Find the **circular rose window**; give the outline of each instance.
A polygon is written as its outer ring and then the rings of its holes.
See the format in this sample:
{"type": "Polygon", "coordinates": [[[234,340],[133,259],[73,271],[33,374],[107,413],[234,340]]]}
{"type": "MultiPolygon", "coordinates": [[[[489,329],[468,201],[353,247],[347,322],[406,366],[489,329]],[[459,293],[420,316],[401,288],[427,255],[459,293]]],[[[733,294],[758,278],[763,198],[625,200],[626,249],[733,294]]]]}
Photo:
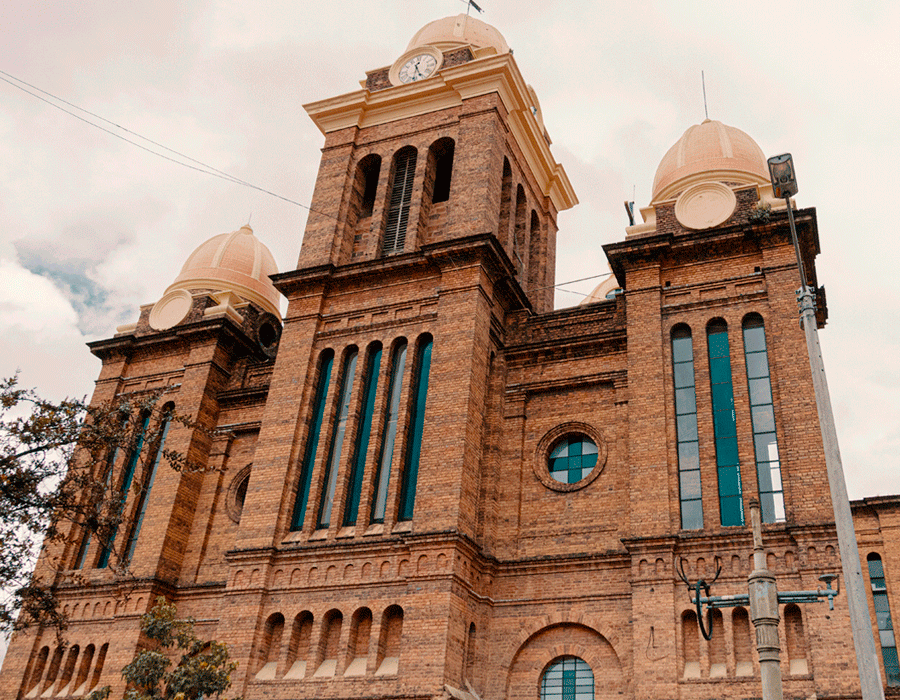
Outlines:
{"type": "Polygon", "coordinates": [[[594,441],[584,435],[568,435],[559,440],[551,450],[548,459],[548,470],[550,475],[554,480],[566,484],[575,484],[590,475],[597,463],[598,457],[598,449],[594,441]]]}
{"type": "Polygon", "coordinates": [[[554,427],[539,441],[533,462],[535,475],[544,486],[553,490],[567,492],[583,488],[595,480],[603,470],[607,457],[606,443],[599,431],[587,424],[579,422],[571,422],[554,427]]]}

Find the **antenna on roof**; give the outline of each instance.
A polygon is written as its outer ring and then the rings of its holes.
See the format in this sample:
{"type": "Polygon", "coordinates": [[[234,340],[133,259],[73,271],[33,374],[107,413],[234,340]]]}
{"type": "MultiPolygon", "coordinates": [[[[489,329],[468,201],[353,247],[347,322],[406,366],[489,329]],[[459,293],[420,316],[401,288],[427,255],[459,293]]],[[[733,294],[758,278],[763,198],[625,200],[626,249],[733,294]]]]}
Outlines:
{"type": "Polygon", "coordinates": [[[472,8],[476,9],[479,13],[483,13],[485,11],[473,0],[459,0],[467,4],[467,10],[466,15],[469,16],[470,9],[472,8]]]}
{"type": "Polygon", "coordinates": [[[702,88],[704,104],[705,119],[709,120],[708,114],[706,93],[705,86],[705,76],[703,71],[701,71],[702,88]]]}

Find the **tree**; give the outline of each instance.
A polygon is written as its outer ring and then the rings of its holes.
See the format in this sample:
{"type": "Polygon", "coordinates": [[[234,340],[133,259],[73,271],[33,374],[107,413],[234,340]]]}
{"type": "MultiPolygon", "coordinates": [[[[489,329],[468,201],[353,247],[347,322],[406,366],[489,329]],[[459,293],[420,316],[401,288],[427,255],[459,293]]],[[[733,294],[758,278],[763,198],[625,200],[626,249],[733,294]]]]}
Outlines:
{"type": "MultiPolygon", "coordinates": [[[[0,595],[0,634],[37,623],[65,629],[66,621],[58,606],[55,592],[63,571],[80,568],[82,555],[93,540],[106,565],[126,577],[128,573],[127,541],[120,530],[130,514],[125,512],[126,503],[139,501],[153,471],[162,463],[179,470],[196,468],[177,452],[164,448],[164,435],[173,420],[197,428],[195,424],[171,414],[162,392],[147,392],[92,406],[81,400],[67,399],[57,403],[40,398],[34,390],[20,388],[16,376],[0,380],[0,595]],[[43,547],[35,576],[30,571],[42,541],[43,547]],[[128,501],[130,491],[138,496],[128,501]]],[[[69,573],[70,582],[77,583],[77,574],[69,573]]]]}
{"type": "MultiPolygon", "coordinates": [[[[149,648],[140,651],[130,663],[123,668],[122,675],[129,685],[123,700],[194,700],[200,698],[220,698],[232,685],[231,675],[237,667],[237,662],[230,661],[227,645],[214,641],[202,641],[195,635],[193,619],[178,619],[176,607],[160,596],[152,609],[141,617],[141,630],[150,643],[149,648]],[[172,657],[180,651],[181,657],[172,669],[172,657]]],[[[89,694],[85,700],[104,700],[109,697],[110,690],[108,686],[89,694]]]]}

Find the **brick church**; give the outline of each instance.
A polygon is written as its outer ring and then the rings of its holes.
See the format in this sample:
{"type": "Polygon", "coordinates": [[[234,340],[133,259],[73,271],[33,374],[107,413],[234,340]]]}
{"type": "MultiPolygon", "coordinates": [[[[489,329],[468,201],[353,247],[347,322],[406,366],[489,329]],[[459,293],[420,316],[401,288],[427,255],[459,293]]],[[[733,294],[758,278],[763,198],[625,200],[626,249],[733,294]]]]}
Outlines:
{"type": "MultiPolygon", "coordinates": [[[[661,159],[648,204],[618,242],[603,246],[613,274],[577,307],[553,310],[558,213],[578,203],[564,168],[554,160],[539,103],[498,30],[462,14],[425,25],[391,66],[369,70],[360,89],[305,106],[324,136],[321,163],[296,269],[282,272],[249,225],[199,245],[163,296],[110,338],[89,344],[103,363],[93,401],[168,387],[161,399],[208,429],[169,425],[164,443],[207,466],[202,474],[160,469],[144,493],[127,496],[122,538],[134,577],[125,586],[108,564],[109,552],[74,528],[63,556],[79,583],[61,573],[56,591],[71,621],[62,644],[50,628],[15,634],[0,677],[0,698],[75,698],[103,684],[124,692],[120,671],[141,645],[139,619],[161,594],[197,620],[198,635],[226,642],[239,665],[232,692],[249,698],[531,700],[758,698],[759,661],[747,608],[715,611],[710,641],[704,640],[678,565],[693,579],[722,570],[713,594],[745,593],[752,564],[749,501],[760,501],[768,563],[782,590],[816,590],[821,574],[841,572],[816,408],[795,296],[799,275],[783,200],[774,199],[763,152],[748,134],[714,120],[690,127],[661,159]]],[[[781,605],[780,636],[785,696],[793,698],[855,698],[860,693],[844,591],[834,604],[781,605]]],[[[900,683],[890,610],[900,605],[900,497],[881,497],[853,503],[882,678],[889,688],[900,683]]],[[[828,313],[814,262],[820,247],[814,208],[796,210],[801,251],[822,326],[828,313]]],[[[113,476],[125,480],[125,456],[113,476]]]]}

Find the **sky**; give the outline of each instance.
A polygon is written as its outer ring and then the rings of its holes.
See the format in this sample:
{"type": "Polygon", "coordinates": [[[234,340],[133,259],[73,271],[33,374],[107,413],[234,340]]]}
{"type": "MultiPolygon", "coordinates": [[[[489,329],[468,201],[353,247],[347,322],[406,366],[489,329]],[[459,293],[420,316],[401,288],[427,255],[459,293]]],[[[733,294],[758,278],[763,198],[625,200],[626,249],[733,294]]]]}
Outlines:
{"type": "MultiPolygon", "coordinates": [[[[209,0],[95,0],[90,2],[6,0],[0,14],[0,131],[0,377],[21,371],[21,382],[52,398],[89,396],[100,367],[84,342],[113,335],[116,326],[136,320],[139,305],[157,301],[192,250],[212,235],[237,229],[248,221],[285,271],[295,266],[308,211],[281,199],[162,159],[123,140],[137,137],[70,107],[65,108],[114,132],[107,134],[11,85],[18,79],[203,163],[296,202],[309,204],[323,139],[301,105],[356,90],[366,71],[391,64],[421,25],[466,10],[463,0],[213,2],[209,0]]],[[[624,239],[625,199],[647,206],[656,165],[685,130],[705,118],[700,73],[704,71],[709,117],[746,131],[768,155],[792,151],[799,183],[798,206],[817,208],[822,252],[817,261],[819,282],[826,286],[830,317],[821,337],[850,498],[900,492],[900,385],[896,328],[900,297],[894,278],[899,261],[893,190],[900,156],[900,2],[795,2],[764,6],[725,2],[670,2],[478,0],[486,12],[478,17],[500,29],[526,79],[538,93],[554,156],[565,166],[581,204],[559,216],[557,282],[597,276],[608,271],[601,245],[624,239]]],[[[574,305],[598,283],[595,279],[565,286],[556,296],[557,307],[574,305]]],[[[144,140],[140,144],[175,157],[144,140]]]]}

